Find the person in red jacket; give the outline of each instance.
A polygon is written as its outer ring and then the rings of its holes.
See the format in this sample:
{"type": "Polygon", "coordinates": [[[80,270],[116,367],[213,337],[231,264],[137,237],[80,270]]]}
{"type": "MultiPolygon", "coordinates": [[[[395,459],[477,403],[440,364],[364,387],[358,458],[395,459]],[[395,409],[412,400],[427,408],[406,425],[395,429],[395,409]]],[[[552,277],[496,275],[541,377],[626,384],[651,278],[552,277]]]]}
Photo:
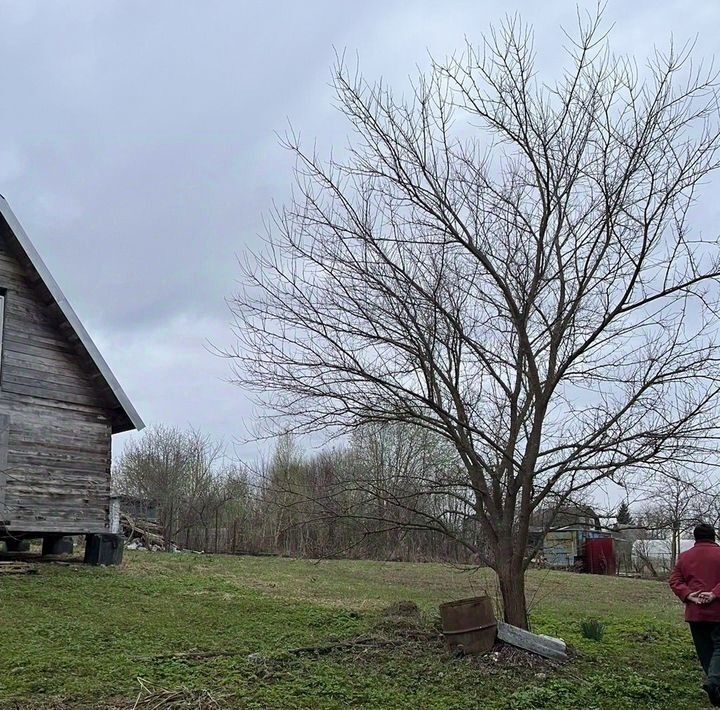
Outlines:
{"type": "Polygon", "coordinates": [[[669,581],[671,589],[685,605],[685,619],[688,623],[697,654],[707,678],[703,686],[714,706],[720,706],[720,547],[715,541],[715,529],[709,524],[698,524],[694,530],[695,543],[693,547],[680,555],[669,581]]]}

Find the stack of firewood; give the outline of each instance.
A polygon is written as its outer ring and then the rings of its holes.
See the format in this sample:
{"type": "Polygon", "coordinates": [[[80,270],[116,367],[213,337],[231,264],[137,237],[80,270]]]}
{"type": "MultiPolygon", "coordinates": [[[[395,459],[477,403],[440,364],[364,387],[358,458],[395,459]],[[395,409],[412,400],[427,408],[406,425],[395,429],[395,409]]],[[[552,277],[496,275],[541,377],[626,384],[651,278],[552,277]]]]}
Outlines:
{"type": "Polygon", "coordinates": [[[121,512],[120,517],[120,522],[123,534],[129,542],[136,542],[144,548],[152,550],[158,550],[165,549],[165,539],[162,534],[162,529],[157,523],[142,519],[135,519],[125,512],[121,512]]]}

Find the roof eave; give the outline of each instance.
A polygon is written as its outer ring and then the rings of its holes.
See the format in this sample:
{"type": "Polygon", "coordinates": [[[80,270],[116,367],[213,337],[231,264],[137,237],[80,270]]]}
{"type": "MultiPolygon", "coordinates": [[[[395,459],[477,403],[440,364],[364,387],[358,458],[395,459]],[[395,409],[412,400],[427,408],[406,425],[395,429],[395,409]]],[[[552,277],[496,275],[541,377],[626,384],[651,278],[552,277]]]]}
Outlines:
{"type": "Polygon", "coordinates": [[[141,430],[146,426],[120,385],[71,306],[5,199],[0,194],[0,213],[7,223],[14,238],[45,286],[78,339],[79,343],[95,366],[110,390],[118,405],[113,411],[112,434],[134,429],[141,430]]]}

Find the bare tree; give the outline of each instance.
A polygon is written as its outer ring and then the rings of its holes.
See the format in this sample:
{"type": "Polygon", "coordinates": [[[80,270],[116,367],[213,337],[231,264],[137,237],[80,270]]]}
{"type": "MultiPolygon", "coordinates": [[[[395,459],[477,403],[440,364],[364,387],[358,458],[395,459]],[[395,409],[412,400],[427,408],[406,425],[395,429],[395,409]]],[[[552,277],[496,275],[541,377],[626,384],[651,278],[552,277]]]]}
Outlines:
{"type": "MultiPolygon", "coordinates": [[[[352,434],[348,451],[350,464],[338,470],[325,487],[330,492],[329,501],[339,496],[345,503],[343,514],[359,523],[364,537],[372,536],[374,555],[389,558],[400,557],[414,559],[432,555],[439,539],[445,537],[450,544],[445,553],[454,549],[457,542],[468,537],[471,529],[477,530],[474,508],[466,498],[463,483],[463,469],[456,452],[445,440],[429,430],[402,423],[368,423],[356,428],[352,434]]],[[[328,512],[331,517],[334,512],[331,506],[328,512]]],[[[477,534],[470,536],[477,542],[477,534]]]]}
{"type": "Polygon", "coordinates": [[[673,568],[680,553],[680,541],[683,534],[689,532],[697,523],[706,521],[711,517],[714,487],[706,475],[681,465],[672,465],[656,478],[646,496],[646,501],[640,510],[638,521],[638,528],[652,533],[654,537],[666,536],[670,543],[669,569],[673,568]]]}
{"type": "MultiPolygon", "coordinates": [[[[243,289],[232,301],[239,344],[233,352],[237,384],[257,391],[273,422],[296,432],[353,428],[364,422],[401,422],[437,433],[455,447],[464,473],[451,487],[467,500],[482,531],[482,547],[469,537],[462,542],[497,572],[507,621],[527,626],[524,573],[531,555],[529,531],[533,511],[551,499],[557,507],[608,479],[659,466],[678,457],[695,462],[716,449],[718,373],[717,318],[718,242],[691,229],[688,216],[699,186],[718,166],[718,94],[713,70],[690,61],[690,48],[655,53],[642,71],[629,59],[612,54],[598,18],[589,18],[567,42],[568,61],[560,79],[543,84],[536,75],[531,32],[514,18],[489,33],[478,50],[469,45],[462,57],[436,63],[414,83],[410,98],[397,98],[384,83],[370,85],[340,61],[333,76],[338,103],[353,129],[346,154],[323,160],[290,135],[286,141],[297,157],[296,196],[273,216],[267,248],[246,262],[243,289]]],[[[447,530],[442,517],[424,523],[441,534],[447,530]]]]}
{"type": "Polygon", "coordinates": [[[209,437],[193,430],[187,431],[165,426],[154,426],[148,428],[139,439],[128,442],[119,461],[115,476],[115,486],[122,492],[152,503],[157,506],[159,521],[166,548],[170,549],[180,534],[199,524],[209,530],[212,512],[227,499],[220,495],[221,488],[218,476],[218,466],[223,450],[222,445],[211,441],[209,437]]]}
{"type": "Polygon", "coordinates": [[[316,557],[343,556],[412,560],[431,559],[471,561],[471,553],[457,541],[464,536],[462,528],[475,521],[471,506],[459,502],[451,487],[460,469],[456,454],[448,444],[435,434],[410,424],[374,424],[359,425],[346,444],[305,456],[288,435],[278,438],[273,456],[257,478],[261,481],[259,497],[262,525],[272,534],[264,536],[266,549],[291,555],[316,557]],[[440,520],[445,527],[441,535],[437,530],[440,520]]]}
{"type": "Polygon", "coordinates": [[[116,487],[122,492],[153,503],[158,506],[159,523],[168,550],[178,530],[178,518],[186,488],[185,483],[192,453],[187,445],[184,433],[177,429],[163,426],[154,426],[147,429],[140,438],[127,444],[120,459],[118,467],[114,475],[116,487]]]}

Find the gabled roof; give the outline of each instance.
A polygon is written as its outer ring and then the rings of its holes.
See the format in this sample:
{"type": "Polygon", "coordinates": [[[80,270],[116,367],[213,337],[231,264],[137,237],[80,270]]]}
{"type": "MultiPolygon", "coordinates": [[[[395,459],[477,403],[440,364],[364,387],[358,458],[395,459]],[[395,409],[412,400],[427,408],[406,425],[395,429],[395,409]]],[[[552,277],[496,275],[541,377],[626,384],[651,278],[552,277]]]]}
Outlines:
{"type": "Polygon", "coordinates": [[[41,294],[58,321],[61,329],[73,345],[99,387],[104,390],[112,418],[112,432],[117,433],[134,429],[141,430],[145,425],[77,316],[4,198],[0,195],[0,215],[8,228],[1,230],[15,256],[26,270],[30,279],[41,294]]]}

